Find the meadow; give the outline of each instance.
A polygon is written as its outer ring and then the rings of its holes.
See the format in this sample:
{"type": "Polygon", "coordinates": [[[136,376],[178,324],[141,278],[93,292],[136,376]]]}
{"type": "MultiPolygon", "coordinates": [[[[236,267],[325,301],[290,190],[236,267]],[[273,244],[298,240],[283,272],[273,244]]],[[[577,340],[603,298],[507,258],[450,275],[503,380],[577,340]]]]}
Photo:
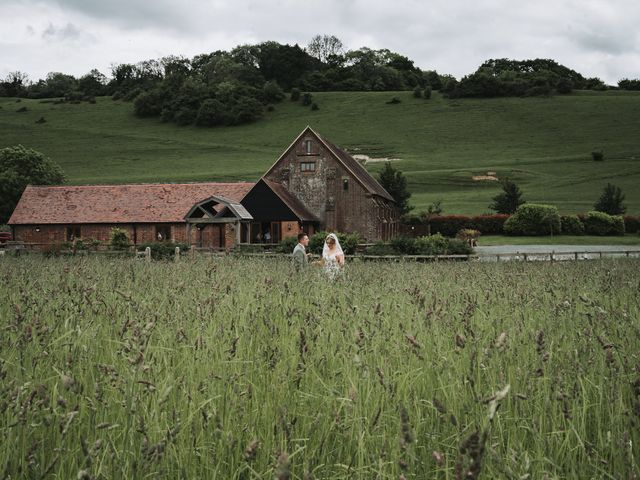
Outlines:
{"type": "MultiPolygon", "coordinates": [[[[419,210],[440,199],[447,214],[479,214],[487,212],[492,197],[500,190],[495,181],[472,181],[472,177],[495,171],[499,178],[509,177],[519,183],[527,201],[556,204],[564,214],[589,211],[608,181],[623,188],[631,214],[640,214],[640,136],[640,92],[611,91],[607,92],[576,92],[570,95],[544,98],[446,99],[436,93],[431,100],[414,99],[411,92],[337,92],[313,93],[320,110],[314,111],[286,99],[259,121],[245,126],[212,128],[181,127],[154,119],[135,118],[132,104],[100,97],[95,104],[56,104],[49,100],[20,100],[0,98],[0,148],[20,143],[43,152],[61,165],[72,183],[105,183],[257,180],[307,124],[347,150],[377,158],[395,158],[394,165],[406,174],[414,206],[419,210]],[[590,158],[593,150],[602,150],[606,160],[596,163],[590,158]],[[387,104],[394,95],[401,99],[400,104],[387,104]],[[36,123],[42,117],[46,122],[36,123]]],[[[374,174],[383,166],[380,162],[366,166],[374,174]]]]}
{"type": "Polygon", "coordinates": [[[498,263],[377,264],[352,262],[333,285],[315,269],[296,276],[287,260],[228,258],[153,263],[116,258],[46,258],[35,256],[0,258],[0,435],[0,469],[4,478],[410,479],[504,478],[509,479],[637,478],[639,474],[640,416],[640,261],[634,259],[560,263],[498,263]]]}

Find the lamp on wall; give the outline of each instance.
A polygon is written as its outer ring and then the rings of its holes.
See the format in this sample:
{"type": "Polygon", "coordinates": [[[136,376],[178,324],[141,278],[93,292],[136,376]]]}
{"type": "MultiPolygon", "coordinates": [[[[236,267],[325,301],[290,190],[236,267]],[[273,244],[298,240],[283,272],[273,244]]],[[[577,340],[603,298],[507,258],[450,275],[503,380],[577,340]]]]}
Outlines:
{"type": "Polygon", "coordinates": [[[35,230],[36,232],[40,232],[40,227],[36,227],[35,230]]]}

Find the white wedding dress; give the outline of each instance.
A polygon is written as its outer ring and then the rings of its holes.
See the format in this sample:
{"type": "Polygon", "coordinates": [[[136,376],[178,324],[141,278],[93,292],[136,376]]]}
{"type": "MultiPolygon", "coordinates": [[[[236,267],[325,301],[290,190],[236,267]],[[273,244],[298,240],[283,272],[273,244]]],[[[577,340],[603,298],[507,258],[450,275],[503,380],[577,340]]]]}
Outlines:
{"type": "Polygon", "coordinates": [[[337,259],[341,254],[344,259],[344,254],[337,237],[335,234],[329,234],[329,237],[333,238],[335,245],[333,249],[330,249],[325,240],[325,242],[322,255],[325,273],[332,279],[336,277],[341,271],[342,267],[337,259]]]}

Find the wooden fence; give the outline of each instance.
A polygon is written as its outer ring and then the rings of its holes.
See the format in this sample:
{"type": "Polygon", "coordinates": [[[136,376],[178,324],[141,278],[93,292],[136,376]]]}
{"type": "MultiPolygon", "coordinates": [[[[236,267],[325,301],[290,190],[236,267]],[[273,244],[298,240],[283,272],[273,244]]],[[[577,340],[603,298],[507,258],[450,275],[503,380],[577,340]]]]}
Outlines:
{"type": "MultiPolygon", "coordinates": [[[[360,253],[364,249],[358,248],[356,254],[348,256],[348,260],[374,261],[385,262],[422,262],[455,261],[548,261],[552,262],[574,260],[572,261],[599,259],[607,257],[613,257],[640,258],[640,250],[573,251],[525,252],[501,253],[489,253],[462,255],[371,255],[360,253]]],[[[181,257],[187,256],[192,258],[196,256],[221,256],[232,255],[246,257],[279,258],[288,258],[290,254],[266,251],[260,252],[227,251],[219,249],[207,249],[192,247],[186,252],[181,252],[180,247],[175,247],[174,258],[177,262],[181,257]]],[[[126,255],[150,261],[152,256],[150,247],[146,247],[142,252],[132,248],[124,251],[106,250],[78,250],[74,252],[70,250],[63,250],[58,253],[68,255],[126,255]]],[[[36,244],[19,244],[13,241],[13,244],[7,244],[5,249],[0,249],[0,256],[12,251],[19,255],[22,252],[29,253],[38,251],[36,244]]],[[[312,255],[312,259],[318,259],[320,255],[312,255]]]]}

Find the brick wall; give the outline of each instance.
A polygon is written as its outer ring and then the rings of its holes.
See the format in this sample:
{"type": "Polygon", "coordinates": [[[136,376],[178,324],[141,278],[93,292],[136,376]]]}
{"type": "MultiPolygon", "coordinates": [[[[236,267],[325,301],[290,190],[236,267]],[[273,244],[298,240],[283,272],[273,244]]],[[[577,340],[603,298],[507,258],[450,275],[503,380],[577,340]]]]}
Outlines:
{"type": "MultiPolygon", "coordinates": [[[[388,239],[398,216],[391,203],[382,198],[372,197],[354,176],[318,140],[313,134],[309,133],[300,138],[296,144],[284,156],[267,176],[269,180],[281,183],[313,213],[321,220],[320,229],[350,233],[357,232],[366,241],[388,239]],[[315,170],[311,172],[301,171],[300,164],[305,162],[315,162],[315,170]],[[307,139],[312,141],[311,154],[307,153],[305,148],[307,139]],[[345,190],[345,179],[348,185],[345,190]]],[[[283,227],[283,236],[286,231],[283,227]]]]}

